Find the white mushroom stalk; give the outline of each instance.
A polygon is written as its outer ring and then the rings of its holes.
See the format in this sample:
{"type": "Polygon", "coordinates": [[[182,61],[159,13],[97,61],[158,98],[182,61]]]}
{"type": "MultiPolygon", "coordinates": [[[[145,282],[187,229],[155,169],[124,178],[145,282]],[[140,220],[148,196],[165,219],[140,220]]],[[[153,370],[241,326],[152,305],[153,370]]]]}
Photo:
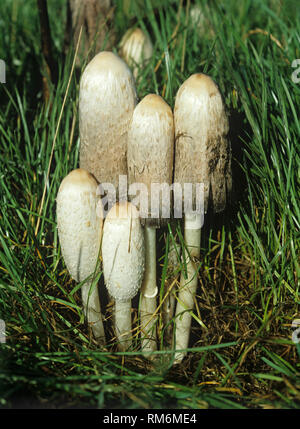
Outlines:
{"type": "Polygon", "coordinates": [[[99,255],[103,221],[103,215],[101,202],[95,193],[98,185],[93,176],[83,169],[77,169],[70,172],[63,180],[60,186],[57,196],[57,224],[60,243],[63,257],[68,270],[72,278],[77,282],[81,282],[90,277],[81,287],[83,307],[88,322],[91,326],[94,336],[100,344],[105,344],[105,336],[102,319],[99,296],[97,286],[93,280],[100,270],[99,255]]]}
{"type": "Polygon", "coordinates": [[[156,318],[154,314],[157,307],[157,296],[158,290],[156,282],[156,228],[168,220],[170,213],[170,195],[168,186],[161,203],[159,192],[155,198],[152,185],[170,185],[172,181],[174,144],[174,126],[172,110],[160,96],[153,94],[148,94],[135,108],[128,133],[128,152],[127,156],[129,185],[133,183],[138,183],[144,186],[145,192],[141,192],[139,209],[142,222],[145,226],[146,266],[145,275],[141,291],[140,310],[142,337],[142,351],[151,352],[157,349],[156,338],[156,318]],[[151,199],[156,203],[156,207],[151,206],[151,199]],[[155,218],[150,217],[153,212],[155,208],[155,218]]]}
{"type": "Polygon", "coordinates": [[[164,298],[163,307],[163,325],[165,328],[165,333],[164,338],[169,347],[172,343],[173,329],[172,320],[174,319],[175,303],[176,303],[175,292],[177,290],[176,285],[178,280],[179,274],[179,264],[181,252],[180,244],[176,241],[172,242],[170,238],[169,245],[168,257],[167,276],[167,280],[165,284],[164,298]]]}
{"type": "Polygon", "coordinates": [[[145,265],[145,257],[144,236],[137,210],[134,205],[127,202],[121,202],[113,206],[106,217],[103,230],[102,248],[103,270],[106,286],[109,293],[115,300],[115,327],[120,349],[124,351],[131,347],[132,342],[131,301],[133,297],[137,294],[141,286],[143,278],[145,265]]]}
{"type": "MultiPolygon", "coordinates": [[[[179,290],[177,299],[175,319],[176,324],[175,345],[175,350],[183,350],[188,347],[191,325],[192,311],[194,307],[194,301],[196,293],[198,279],[197,272],[197,262],[200,256],[200,236],[202,224],[201,214],[190,214],[186,213],[184,220],[185,261],[186,270],[185,274],[181,273],[179,290]]],[[[180,363],[187,352],[182,351],[175,354],[175,363],[180,363]]]]}
{"type": "Polygon", "coordinates": [[[120,45],[120,54],[124,59],[128,65],[132,68],[134,77],[137,78],[138,72],[140,67],[146,64],[151,58],[153,54],[153,46],[151,41],[149,37],[143,30],[138,28],[127,30],[122,39],[120,45]]]}
{"type": "Polygon", "coordinates": [[[96,55],[84,70],[80,83],[79,102],[80,157],[80,167],[84,168],[94,175],[100,184],[111,183],[118,191],[119,175],[127,175],[127,163],[126,159],[127,143],[127,133],[132,114],[137,101],[134,79],[129,68],[123,60],[113,53],[104,51],[96,55]]]}
{"type": "MultiPolygon", "coordinates": [[[[187,183],[202,183],[204,187],[203,208],[206,213],[210,199],[214,212],[219,212],[224,209],[231,190],[231,153],[230,144],[227,138],[229,128],[228,120],[222,98],[217,86],[209,76],[200,73],[193,75],[185,81],[179,89],[176,97],[174,113],[176,144],[174,181],[182,184],[187,183]]],[[[185,350],[188,346],[191,323],[191,315],[194,305],[197,283],[197,261],[200,255],[200,229],[203,221],[200,210],[196,213],[190,210],[185,212],[184,231],[187,259],[186,257],[187,278],[181,273],[180,287],[176,309],[176,350],[185,350]]],[[[184,351],[175,354],[175,362],[180,362],[186,354],[184,351]]],[[[192,202],[194,207],[196,202],[194,197],[192,202]]]]}

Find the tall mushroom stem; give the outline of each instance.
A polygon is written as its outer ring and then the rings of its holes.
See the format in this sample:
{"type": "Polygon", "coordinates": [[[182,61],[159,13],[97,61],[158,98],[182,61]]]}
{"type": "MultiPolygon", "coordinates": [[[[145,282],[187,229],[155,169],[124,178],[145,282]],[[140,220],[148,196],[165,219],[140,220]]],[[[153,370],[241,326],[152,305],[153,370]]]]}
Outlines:
{"type": "Polygon", "coordinates": [[[37,0],[37,4],[38,8],[40,25],[41,41],[41,46],[44,57],[45,63],[44,69],[45,73],[43,77],[43,90],[44,102],[48,103],[50,96],[50,88],[49,84],[51,81],[55,84],[57,80],[57,68],[52,52],[52,45],[51,32],[49,22],[49,18],[46,0],[37,0]]]}
{"type": "Polygon", "coordinates": [[[165,286],[164,294],[163,313],[163,325],[165,328],[165,332],[164,339],[169,347],[172,343],[173,331],[173,327],[171,323],[174,316],[176,298],[175,297],[175,292],[176,288],[174,286],[179,276],[177,272],[179,256],[181,251],[180,246],[178,242],[171,242],[169,247],[168,256],[167,279],[165,286]]]}
{"type": "Polygon", "coordinates": [[[115,303],[115,325],[116,335],[119,343],[119,347],[122,351],[129,349],[132,343],[132,336],[131,331],[132,327],[131,314],[131,300],[122,301],[116,300],[115,303]]]}
{"type": "Polygon", "coordinates": [[[140,312],[142,339],[141,341],[142,349],[145,353],[155,351],[157,347],[156,342],[156,328],[157,316],[154,316],[157,306],[156,297],[157,297],[158,289],[156,283],[156,228],[146,225],[144,230],[145,236],[145,266],[146,264],[145,274],[141,289],[140,312]]]}
{"type": "Polygon", "coordinates": [[[184,235],[186,247],[186,255],[185,259],[187,279],[185,276],[184,270],[181,274],[180,283],[180,287],[177,299],[178,301],[176,307],[176,332],[175,349],[183,351],[175,352],[175,363],[180,363],[186,354],[185,350],[188,346],[192,317],[192,311],[194,307],[194,302],[197,286],[198,279],[197,272],[197,260],[200,256],[201,217],[201,214],[186,214],[184,221],[184,235]]]}
{"type": "Polygon", "coordinates": [[[86,319],[89,325],[91,326],[93,334],[96,340],[100,343],[104,342],[105,335],[102,318],[101,311],[99,296],[96,284],[93,288],[92,282],[87,282],[81,287],[81,292],[82,302],[86,319]]]}

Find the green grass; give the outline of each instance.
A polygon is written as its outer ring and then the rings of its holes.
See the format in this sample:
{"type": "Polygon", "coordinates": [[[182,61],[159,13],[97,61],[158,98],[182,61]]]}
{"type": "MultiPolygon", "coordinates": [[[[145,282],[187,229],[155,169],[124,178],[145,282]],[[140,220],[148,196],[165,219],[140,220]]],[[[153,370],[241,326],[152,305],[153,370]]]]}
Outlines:
{"type": "MultiPolygon", "coordinates": [[[[190,2],[171,1],[159,2],[145,1],[145,8],[138,2],[117,1],[115,28],[118,41],[130,24],[137,24],[148,31],[154,44],[154,55],[150,64],[140,71],[137,86],[139,98],[156,91],[173,107],[176,93],[183,81],[194,72],[202,71],[212,76],[222,91],[230,117],[230,135],[233,152],[235,189],[231,205],[223,215],[208,214],[202,234],[197,303],[194,313],[189,355],[180,367],[172,367],[172,353],[159,351],[155,363],[147,362],[137,349],[127,353],[117,353],[114,344],[100,352],[85,324],[77,285],[70,278],[62,259],[56,228],[55,199],[60,182],[78,163],[79,144],[78,127],[78,74],[73,75],[63,111],[63,101],[68,87],[74,51],[63,54],[65,2],[57,0],[48,2],[55,56],[59,66],[58,86],[51,89],[51,108],[43,106],[41,79],[43,62],[40,45],[38,17],[34,0],[2,0],[0,8],[0,57],[7,63],[7,84],[0,84],[0,229],[0,319],[6,320],[7,343],[0,346],[0,407],[18,406],[24,398],[31,398],[32,404],[50,407],[78,406],[130,408],[300,408],[300,346],[292,342],[292,320],[299,318],[300,170],[299,117],[300,85],[292,82],[292,60],[299,58],[300,10],[296,1],[241,1],[201,2],[205,18],[201,28],[192,27],[187,19],[190,2]],[[57,134],[52,161],[51,152],[56,130],[57,134]],[[42,194],[46,185],[45,200],[41,210],[42,194]],[[39,217],[40,221],[37,236],[35,232],[39,217]]],[[[159,242],[159,285],[167,282],[165,238],[174,239],[170,228],[161,231],[159,242]]],[[[105,302],[106,326],[111,333],[111,307],[105,302]]]]}

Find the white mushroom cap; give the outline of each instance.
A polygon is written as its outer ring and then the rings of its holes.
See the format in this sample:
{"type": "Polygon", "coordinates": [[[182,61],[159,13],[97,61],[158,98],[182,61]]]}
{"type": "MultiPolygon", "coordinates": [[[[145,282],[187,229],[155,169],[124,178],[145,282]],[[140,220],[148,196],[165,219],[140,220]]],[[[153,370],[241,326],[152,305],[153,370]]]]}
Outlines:
{"type": "Polygon", "coordinates": [[[132,204],[123,201],[113,206],[106,217],[103,230],[102,249],[103,269],[104,277],[107,289],[111,296],[117,301],[126,301],[130,300],[138,293],[143,279],[145,263],[144,234],[140,222],[137,209],[132,204]]]}
{"type": "Polygon", "coordinates": [[[200,39],[207,38],[215,37],[215,32],[212,25],[211,21],[206,17],[210,16],[209,3],[210,2],[206,2],[206,4],[198,5],[200,4],[195,4],[191,6],[189,14],[189,27],[196,31],[200,39]]]}
{"type": "Polygon", "coordinates": [[[103,215],[101,202],[96,195],[97,182],[93,176],[83,169],[77,169],[70,172],[63,180],[60,186],[57,197],[57,222],[59,238],[61,246],[62,254],[68,270],[74,280],[81,282],[94,272],[98,261],[103,221],[103,215]]]}
{"type": "Polygon", "coordinates": [[[149,37],[141,28],[136,28],[127,30],[122,39],[120,45],[120,54],[124,59],[130,67],[133,67],[133,73],[136,78],[138,71],[138,66],[140,66],[151,58],[153,53],[153,46],[151,41],[149,37]]]}
{"type": "Polygon", "coordinates": [[[111,183],[118,189],[119,175],[127,175],[126,153],[127,149],[127,131],[137,99],[133,76],[129,68],[123,60],[113,53],[104,51],[96,55],[87,66],[83,73],[80,83],[79,106],[80,150],[80,167],[85,169],[92,173],[100,183],[106,182],[111,183]]]}
{"type": "Polygon", "coordinates": [[[175,134],[176,141],[174,182],[185,183],[204,183],[205,211],[207,207],[210,193],[211,194],[214,211],[219,212],[225,208],[227,198],[231,191],[231,153],[230,144],[227,138],[229,127],[228,120],[220,91],[214,81],[207,75],[200,73],[191,76],[182,84],[177,93],[174,110],[175,134]]]}
{"type": "MultiPolygon", "coordinates": [[[[151,184],[166,184],[171,185],[172,181],[173,171],[174,141],[174,124],[172,111],[169,105],[159,95],[153,94],[149,94],[141,100],[134,110],[128,133],[128,148],[127,152],[128,178],[129,184],[136,183],[142,183],[147,186],[148,196],[148,213],[143,213],[142,208],[140,213],[141,217],[149,217],[151,206],[151,184]]],[[[168,198],[163,198],[159,206],[159,216],[161,216],[163,208],[170,209],[168,198]]],[[[153,219],[147,218],[147,224],[159,224],[161,219],[153,219]]]]}
{"type": "Polygon", "coordinates": [[[192,27],[196,27],[197,29],[201,29],[201,27],[204,21],[205,17],[203,11],[198,4],[196,4],[191,7],[189,15],[190,19],[190,23],[192,27]]]}

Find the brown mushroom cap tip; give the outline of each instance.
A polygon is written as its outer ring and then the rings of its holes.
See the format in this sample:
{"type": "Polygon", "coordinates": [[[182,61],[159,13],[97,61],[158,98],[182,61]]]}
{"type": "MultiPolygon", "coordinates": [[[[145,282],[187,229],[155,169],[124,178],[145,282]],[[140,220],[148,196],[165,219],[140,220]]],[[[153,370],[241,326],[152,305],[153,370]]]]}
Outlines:
{"type": "Polygon", "coordinates": [[[139,213],[136,207],[132,204],[127,201],[119,201],[111,208],[107,215],[106,220],[107,222],[119,220],[128,220],[128,218],[137,218],[139,217],[139,213]]]}
{"type": "Polygon", "coordinates": [[[81,188],[85,187],[90,189],[95,187],[95,181],[97,184],[96,180],[93,175],[88,172],[87,170],[80,168],[73,170],[62,180],[59,190],[62,191],[66,188],[69,187],[69,188],[74,187],[81,187],[81,188]]]}
{"type": "MultiPolygon", "coordinates": [[[[231,147],[228,138],[229,123],[224,102],[218,87],[212,78],[202,73],[196,73],[191,76],[182,84],[177,93],[174,110],[174,116],[176,143],[174,182],[187,183],[202,183],[204,187],[204,207],[206,213],[210,200],[215,214],[225,209],[227,199],[229,201],[232,186],[231,173],[231,147]]],[[[195,203],[195,197],[193,197],[193,206],[195,203]]]]}
{"type": "Polygon", "coordinates": [[[105,73],[112,72],[115,74],[124,73],[124,69],[128,69],[129,74],[130,70],[124,60],[122,60],[119,56],[112,52],[108,51],[102,51],[93,58],[87,66],[85,70],[88,71],[93,70],[94,73],[105,73]]]}
{"type": "Polygon", "coordinates": [[[139,28],[134,28],[136,29],[131,29],[126,32],[124,36],[124,42],[126,42],[129,38],[133,38],[137,41],[139,41],[145,39],[145,33],[139,28]]]}
{"type": "Polygon", "coordinates": [[[215,83],[211,77],[203,73],[197,73],[192,75],[184,82],[182,86],[190,88],[194,91],[196,91],[199,95],[202,93],[208,93],[210,97],[211,96],[215,95],[218,91],[219,92],[217,84],[215,83]]]}
{"type": "Polygon", "coordinates": [[[162,112],[171,112],[171,108],[170,107],[165,101],[162,97],[156,94],[148,94],[140,101],[139,105],[139,109],[142,109],[143,107],[147,108],[148,112],[151,108],[152,109],[157,112],[161,113],[162,112]]]}

